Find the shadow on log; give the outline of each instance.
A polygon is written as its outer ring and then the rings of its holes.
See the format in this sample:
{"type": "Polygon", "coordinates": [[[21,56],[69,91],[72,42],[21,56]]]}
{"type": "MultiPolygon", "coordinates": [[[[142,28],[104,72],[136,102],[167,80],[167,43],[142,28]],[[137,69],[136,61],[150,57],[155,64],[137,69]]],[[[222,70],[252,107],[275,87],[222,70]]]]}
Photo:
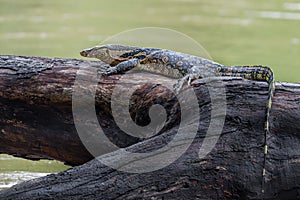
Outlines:
{"type": "MultiPolygon", "coordinates": [[[[199,159],[199,152],[212,120],[219,119],[218,115],[213,116],[210,92],[208,85],[199,80],[192,82],[198,99],[200,121],[196,135],[186,152],[175,161],[166,167],[145,173],[128,173],[119,169],[131,169],[140,170],[166,163],[169,159],[157,159],[155,163],[149,163],[146,157],[140,157],[130,160],[124,154],[124,149],[111,152],[102,150],[97,153],[98,159],[94,159],[82,143],[74,125],[72,109],[72,94],[77,73],[82,75],[86,81],[95,79],[95,69],[106,70],[104,63],[78,60],[29,57],[1,56],[0,61],[0,135],[0,152],[31,159],[56,159],[71,165],[82,165],[60,173],[25,182],[0,192],[0,199],[169,199],[300,199],[300,84],[277,83],[270,121],[270,133],[267,138],[269,149],[266,166],[267,171],[266,190],[264,197],[261,192],[264,136],[264,124],[265,106],[268,88],[266,83],[239,79],[222,80],[226,91],[226,101],[227,107],[225,123],[217,142],[208,155],[199,159]],[[117,164],[119,171],[102,164],[99,160],[106,161],[107,165],[117,164]],[[140,168],[134,168],[139,163],[146,163],[140,168]]],[[[172,92],[162,84],[154,84],[158,82],[168,84],[176,82],[162,76],[136,73],[130,75],[130,79],[121,86],[122,91],[134,86],[138,88],[131,97],[129,103],[131,118],[138,125],[145,126],[153,120],[148,114],[151,105],[160,104],[165,108],[167,116],[164,128],[158,134],[140,138],[125,134],[114,121],[110,107],[112,91],[122,75],[98,78],[94,105],[98,121],[109,140],[120,148],[126,148],[127,152],[144,153],[154,152],[166,146],[180,133],[187,136],[182,138],[180,142],[168,147],[167,151],[186,145],[190,132],[180,132],[181,115],[182,111],[192,112],[194,108],[190,106],[182,107],[172,92]]],[[[93,94],[93,85],[87,84],[83,86],[82,102],[84,107],[86,94],[93,94]]],[[[84,124],[93,124],[86,120],[84,124]]]]}

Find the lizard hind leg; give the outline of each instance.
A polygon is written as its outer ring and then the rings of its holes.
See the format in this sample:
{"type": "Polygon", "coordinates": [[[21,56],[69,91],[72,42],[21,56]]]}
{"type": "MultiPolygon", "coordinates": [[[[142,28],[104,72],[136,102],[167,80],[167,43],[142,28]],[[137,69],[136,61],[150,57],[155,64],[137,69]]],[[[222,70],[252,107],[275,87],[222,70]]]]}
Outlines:
{"type": "Polygon", "coordinates": [[[189,74],[183,77],[184,78],[179,79],[177,83],[173,86],[175,94],[178,94],[186,83],[187,83],[188,86],[190,86],[192,81],[193,81],[193,80],[198,78],[198,75],[196,74],[189,74]]]}

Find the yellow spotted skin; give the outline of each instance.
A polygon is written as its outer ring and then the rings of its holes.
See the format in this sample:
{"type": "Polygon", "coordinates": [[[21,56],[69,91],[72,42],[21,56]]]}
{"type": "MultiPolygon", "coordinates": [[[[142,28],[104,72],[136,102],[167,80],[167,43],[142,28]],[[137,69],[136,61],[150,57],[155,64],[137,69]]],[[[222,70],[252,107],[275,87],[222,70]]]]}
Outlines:
{"type": "Polygon", "coordinates": [[[214,76],[221,76],[240,77],[251,80],[264,81],[268,83],[268,96],[265,113],[264,138],[263,157],[262,182],[262,193],[266,192],[265,191],[266,162],[268,150],[267,141],[267,136],[269,133],[269,122],[270,112],[272,104],[272,100],[275,90],[274,74],[270,68],[265,66],[224,66],[218,63],[200,57],[173,51],[163,49],[134,47],[115,44],[105,44],[107,45],[98,46],[81,51],[80,54],[85,57],[90,57],[97,58],[111,66],[103,75],[108,75],[121,73],[134,68],[138,70],[143,70],[164,75],[170,77],[179,79],[177,90],[180,90],[184,82],[188,81],[189,84],[190,80],[214,76]]]}

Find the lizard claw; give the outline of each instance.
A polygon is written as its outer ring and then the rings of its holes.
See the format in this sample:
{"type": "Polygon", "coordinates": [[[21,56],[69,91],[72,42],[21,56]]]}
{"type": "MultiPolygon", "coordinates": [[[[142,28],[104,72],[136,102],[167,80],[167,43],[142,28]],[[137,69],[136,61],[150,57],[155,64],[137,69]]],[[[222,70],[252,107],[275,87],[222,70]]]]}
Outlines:
{"type": "Polygon", "coordinates": [[[187,79],[189,80],[187,80],[188,82],[187,81],[188,86],[191,86],[192,79],[189,75],[187,79]]]}
{"type": "Polygon", "coordinates": [[[190,75],[187,75],[184,77],[178,80],[178,82],[173,86],[175,94],[178,94],[183,87],[186,82],[188,86],[191,86],[191,82],[195,79],[196,76],[192,74],[188,74],[190,75]]]}
{"type": "Polygon", "coordinates": [[[175,94],[177,95],[183,87],[186,82],[187,82],[189,86],[190,84],[190,80],[192,80],[188,77],[190,76],[186,76],[178,80],[178,82],[173,86],[175,94]]]}

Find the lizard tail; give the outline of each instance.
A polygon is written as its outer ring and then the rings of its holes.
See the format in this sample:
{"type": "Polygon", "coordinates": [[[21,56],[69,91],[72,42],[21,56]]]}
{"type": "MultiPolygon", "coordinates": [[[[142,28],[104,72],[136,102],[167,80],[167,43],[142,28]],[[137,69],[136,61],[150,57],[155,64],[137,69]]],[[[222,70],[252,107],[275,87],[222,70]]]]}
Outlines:
{"type": "Polygon", "coordinates": [[[263,170],[262,177],[263,175],[262,184],[262,193],[266,192],[265,191],[266,177],[266,164],[268,149],[267,141],[267,137],[269,133],[269,129],[270,113],[272,105],[272,101],[274,94],[275,90],[275,86],[274,75],[272,74],[268,80],[269,88],[268,98],[266,106],[265,123],[265,127],[264,148],[264,155],[263,166],[263,170]]]}
{"type": "Polygon", "coordinates": [[[269,124],[270,112],[272,104],[272,99],[274,95],[275,89],[275,84],[273,71],[268,67],[262,66],[235,66],[233,67],[227,66],[222,67],[217,69],[216,73],[220,76],[242,77],[243,78],[251,80],[263,81],[267,82],[269,87],[268,92],[268,98],[266,104],[265,116],[264,135],[264,148],[263,146],[264,152],[263,162],[262,181],[262,193],[264,194],[265,190],[266,178],[266,164],[268,149],[267,141],[267,137],[269,133],[269,124]]]}

